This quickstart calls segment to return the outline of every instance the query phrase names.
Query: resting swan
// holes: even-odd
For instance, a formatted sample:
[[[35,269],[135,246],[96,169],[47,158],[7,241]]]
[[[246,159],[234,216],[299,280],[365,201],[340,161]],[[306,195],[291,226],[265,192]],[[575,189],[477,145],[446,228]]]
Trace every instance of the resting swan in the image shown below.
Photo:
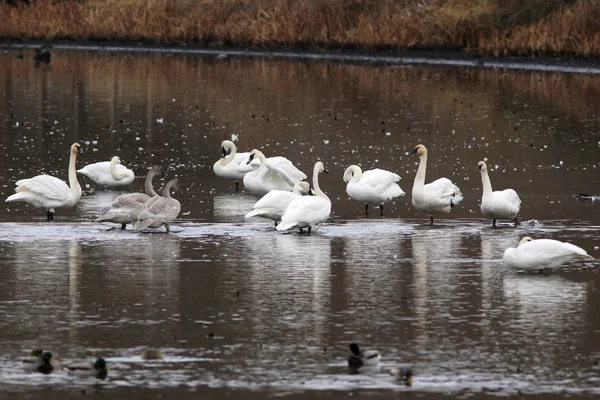
[[[351,165],[346,170],[342,179],[347,183],[346,190],[347,193],[352,199],[365,202],[365,214],[368,214],[368,202],[380,203],[380,215],[383,216],[383,204],[391,200],[396,197],[403,196],[405,193],[396,182],[401,179],[399,175],[385,170],[375,169],[363,172],[359,166],[355,165]]]
[[[157,196],[150,199],[144,204],[143,209],[140,213],[137,220],[134,225],[134,231],[137,232],[145,228],[158,228],[163,225],[165,225],[166,231],[169,232],[171,223],[179,214],[181,207],[179,202],[171,197],[170,193],[171,189],[175,190],[179,190],[179,184],[177,180],[173,179],[166,184],[163,190],[163,197]]]
[[[263,195],[272,190],[279,190],[292,191],[295,183],[306,178],[306,175],[296,168],[287,158],[281,157],[274,157],[266,158],[260,150],[253,149],[248,158],[247,164],[251,164],[255,157],[259,159],[261,163],[258,168],[246,174],[243,179],[244,185],[249,191],[255,194]]]
[[[231,141],[225,139],[221,144],[222,158],[213,165],[213,170],[216,175],[222,178],[235,181],[236,185],[236,191],[239,190],[239,181],[243,179],[247,171],[241,170],[243,171],[238,170],[238,167],[247,160],[250,154],[249,152],[241,153],[237,153],[235,144]]]
[[[426,213],[430,216],[431,224],[433,224],[434,219],[434,215],[444,212],[449,212],[453,207],[461,202],[463,198],[459,188],[446,178],[440,178],[428,184],[424,184],[425,180],[427,160],[427,150],[424,145],[418,144],[410,154],[416,154],[420,156],[420,162],[413,186],[412,193],[412,205],[419,211]]]
[[[295,184],[292,192],[281,190],[272,190],[255,203],[253,207],[253,210],[246,214],[244,218],[249,218],[257,216],[270,219],[275,221],[275,227],[285,212],[290,203],[297,197],[310,194],[311,192],[310,183],[302,181]]]
[[[324,167],[323,163],[319,161],[315,165],[313,171],[313,186],[316,196],[303,196],[295,198],[289,205],[281,218],[281,223],[275,228],[278,230],[285,230],[296,227],[301,229],[307,227],[309,235],[314,228],[318,229],[319,225],[329,218],[331,211],[331,201],[327,196],[320,188],[318,178],[320,172],[329,173]]]
[[[547,269],[556,269],[561,265],[577,259],[594,259],[586,251],[579,247],[572,244],[550,239],[537,239],[535,240],[526,235],[519,243],[518,247],[506,249],[503,256],[503,261],[508,267],[520,270],[531,271],[543,271]]]
[[[483,187],[483,191],[481,205],[481,213],[487,218],[493,219],[493,226],[496,226],[496,219],[514,219],[515,225],[518,225],[518,221],[517,216],[519,212],[521,201],[516,192],[512,189],[508,189],[501,191],[492,191],[491,181],[489,177],[486,163],[483,160],[478,163],[477,171],[481,173]]]
[[[151,168],[146,177],[145,184],[145,188],[146,194],[142,193],[133,193],[123,194],[119,196],[108,206],[101,210],[100,214],[95,221],[98,222],[112,222],[121,224],[121,229],[125,229],[126,224],[137,221],[139,214],[143,209],[144,204],[151,198],[159,195],[154,190],[152,184],[154,176],[159,175],[165,176],[161,167],[156,165]]]
[[[88,177],[98,184],[109,188],[126,186],[132,183],[135,177],[135,176],[133,171],[120,164],[120,159],[118,156],[114,156],[110,161],[99,162],[87,165],[76,172]]]
[[[76,204],[80,199],[82,194],[82,190],[76,175],[76,157],[80,147],[79,143],[74,143],[71,147],[68,171],[69,185],[59,179],[49,175],[39,175],[29,179],[20,180],[16,182],[16,193],[7,198],[6,202],[20,201],[37,208],[45,208],[47,211],[47,220],[53,220],[54,216],[55,208],[69,208]]]

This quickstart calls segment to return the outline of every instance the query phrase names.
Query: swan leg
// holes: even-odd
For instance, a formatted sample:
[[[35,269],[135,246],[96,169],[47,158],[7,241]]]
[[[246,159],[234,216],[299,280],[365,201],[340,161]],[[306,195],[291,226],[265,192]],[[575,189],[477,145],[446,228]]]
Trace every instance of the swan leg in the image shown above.
[[[312,230],[311,226],[309,225],[307,229],[308,233],[306,234],[310,235]]]
[[[170,224],[165,224],[166,232],[170,232]]]
[[[430,225],[433,225],[434,221],[434,217],[432,216],[430,216]]]
[[[274,227],[276,228],[278,224],[276,220],[274,223]]]
[[[493,227],[496,227],[496,219],[493,219]]]
[[[368,217],[368,203],[365,203],[365,213]]]
[[[121,230],[125,230],[126,228],[126,223],[122,223],[121,226]]]
[[[54,211],[52,210],[47,210],[47,219],[48,221],[53,220],[54,220]]]
[[[239,181],[237,181],[235,182],[236,192],[239,191]]]
[[[299,232],[302,233],[304,233],[304,229],[303,228],[299,228]]]
[[[380,206],[380,216],[383,217],[383,209],[384,207],[383,202]]]
[[[514,220],[515,224],[515,227],[519,226],[520,224],[517,217],[516,216]]]

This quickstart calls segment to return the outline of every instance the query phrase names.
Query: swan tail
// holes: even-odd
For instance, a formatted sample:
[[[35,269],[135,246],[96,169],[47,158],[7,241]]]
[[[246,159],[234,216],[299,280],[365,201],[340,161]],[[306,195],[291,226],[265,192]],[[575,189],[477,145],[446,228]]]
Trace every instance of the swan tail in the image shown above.
[[[278,225],[277,225],[276,229],[280,231],[287,230],[294,227],[296,224],[296,222],[287,222],[283,223],[283,222]]]
[[[250,218],[255,216],[259,216],[261,215],[263,211],[258,209],[255,209],[249,212],[245,215],[245,218]]]
[[[8,197],[5,201],[6,202],[22,201],[26,200],[29,196],[27,193],[30,191],[25,189],[18,190],[20,188],[17,188],[18,192]]]
[[[134,231],[137,232],[138,232],[148,227],[152,224],[153,220],[151,219],[146,219],[144,220],[140,220],[136,221],[133,227]]]
[[[91,177],[89,171],[87,171],[87,170],[83,168],[84,169],[80,169],[76,171],[78,173],[85,176],[90,177]]]

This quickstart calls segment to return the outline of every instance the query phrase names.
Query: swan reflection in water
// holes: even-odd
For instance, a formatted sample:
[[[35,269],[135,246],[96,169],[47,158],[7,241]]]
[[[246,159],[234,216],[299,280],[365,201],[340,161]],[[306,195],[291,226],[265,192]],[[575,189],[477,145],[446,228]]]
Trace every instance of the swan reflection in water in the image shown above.
[[[331,290],[330,278],[331,248],[331,238],[315,235],[309,236],[290,234],[281,234],[277,232],[267,232],[246,237],[241,242],[239,254],[243,254],[243,260],[247,274],[237,278],[244,279],[243,285],[249,293],[252,303],[252,308],[258,319],[263,320],[260,324],[254,324],[255,329],[267,335],[277,324],[298,325],[298,332],[307,330],[318,337],[324,337],[324,331],[330,306]],[[231,259],[226,262],[239,264],[242,260]]]
[[[259,198],[248,194],[242,194],[238,195],[224,195],[214,196],[213,201],[213,217],[216,222],[234,222],[241,223],[245,222],[245,214],[252,210],[254,205]]]

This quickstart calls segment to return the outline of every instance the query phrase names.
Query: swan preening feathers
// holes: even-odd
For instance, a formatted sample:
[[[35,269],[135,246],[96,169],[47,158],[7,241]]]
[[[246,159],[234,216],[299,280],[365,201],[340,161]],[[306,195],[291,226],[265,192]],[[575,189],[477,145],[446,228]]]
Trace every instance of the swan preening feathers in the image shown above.
[[[296,182],[305,179],[306,175],[296,168],[287,158],[281,157],[274,157],[266,158],[261,151],[255,149],[251,151],[246,163],[249,164],[257,157],[260,161],[260,166],[252,171],[248,172],[243,178],[244,186],[251,192],[255,194],[263,195],[272,190],[279,190],[292,191]]]
[[[555,269],[566,263],[577,260],[594,259],[585,250],[572,244],[550,239],[536,239],[526,236],[521,240],[516,248],[509,248],[504,251],[503,260],[508,267],[519,270],[532,271],[541,271]]]
[[[253,210],[246,214],[244,218],[261,217],[273,220],[276,226],[285,212],[290,203],[297,197],[305,195],[310,195],[312,190],[308,182],[301,181],[296,183],[292,192],[281,190],[273,190],[269,192],[253,205]]]
[[[481,203],[481,211],[484,216],[493,220],[493,226],[496,226],[496,219],[514,219],[516,225],[518,223],[517,216],[519,212],[521,201],[516,192],[512,189],[507,189],[500,191],[492,191],[491,181],[489,177],[486,163],[483,161],[479,161],[476,171],[480,172],[482,177],[483,191]]]
[[[239,181],[244,179],[245,174],[252,169],[246,169],[241,165],[246,163],[250,153],[238,153],[235,145],[232,141],[224,140],[221,144],[222,158],[218,161],[214,163],[213,168],[214,173],[218,176],[225,179],[236,181],[236,191],[239,187]]]
[[[428,184],[424,184],[425,180],[427,160],[427,148],[423,145],[419,143],[410,154],[416,154],[420,156],[420,161],[417,173],[415,177],[412,192],[412,205],[419,211],[426,213],[430,216],[431,224],[433,224],[434,216],[443,213],[448,213],[456,205],[462,201],[463,197],[459,188],[446,178],[440,178]]]
[[[355,165],[350,165],[344,173],[343,180],[347,183],[346,192],[352,199],[365,202],[365,212],[368,216],[368,203],[380,203],[380,215],[383,216],[383,204],[391,200],[396,197],[402,196],[406,193],[401,189],[397,183],[401,179],[399,175],[385,170],[375,169],[363,172],[359,166]]]
[[[135,176],[133,171],[120,164],[120,158],[117,156],[113,156],[111,160],[87,165],[76,172],[88,177],[98,184],[110,188],[127,186],[134,180]]]
[[[69,185],[59,179],[49,175],[39,175],[32,178],[20,180],[16,182],[16,193],[7,198],[5,202],[24,202],[36,208],[43,208],[47,210],[47,220],[54,220],[54,213],[56,208],[69,208],[76,204],[80,199],[82,194],[82,190],[76,175],[76,157],[80,147],[79,143],[73,143],[70,149],[70,155],[68,173]]]

